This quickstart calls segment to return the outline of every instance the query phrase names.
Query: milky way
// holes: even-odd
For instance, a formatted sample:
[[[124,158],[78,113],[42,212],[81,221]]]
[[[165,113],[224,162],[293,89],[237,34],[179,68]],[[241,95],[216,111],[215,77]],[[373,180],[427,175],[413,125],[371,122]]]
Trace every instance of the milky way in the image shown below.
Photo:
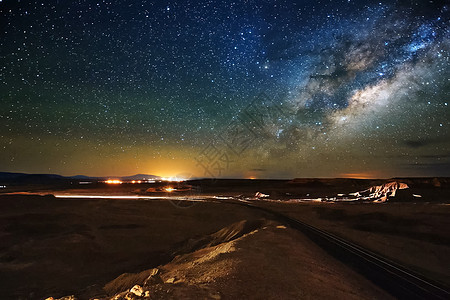
[[[190,174],[194,176],[282,178],[295,177],[336,177],[450,176],[450,72],[449,61],[450,39],[450,7],[443,1],[168,1],[5,1],[0,1],[1,54],[0,171],[101,175],[143,173],[162,175]]]

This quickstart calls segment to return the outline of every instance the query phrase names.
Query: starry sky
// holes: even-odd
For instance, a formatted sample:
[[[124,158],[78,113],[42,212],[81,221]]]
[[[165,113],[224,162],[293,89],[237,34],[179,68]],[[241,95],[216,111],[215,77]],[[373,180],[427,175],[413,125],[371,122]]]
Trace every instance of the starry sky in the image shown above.
[[[0,171],[98,176],[143,173],[165,176],[264,178],[329,177],[385,178],[399,176],[450,176],[450,70],[449,61],[450,39],[450,7],[443,1],[359,1],[355,0],[255,1],[182,1],[62,0],[46,1],[0,0]]]

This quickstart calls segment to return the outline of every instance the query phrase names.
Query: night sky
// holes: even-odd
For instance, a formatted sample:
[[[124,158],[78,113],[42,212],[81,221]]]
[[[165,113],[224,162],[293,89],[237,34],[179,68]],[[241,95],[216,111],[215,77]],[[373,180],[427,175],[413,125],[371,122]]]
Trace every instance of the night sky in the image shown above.
[[[65,1],[0,0],[0,83],[0,171],[102,176],[142,173],[169,176],[284,178],[299,177],[345,177],[450,176],[450,21],[450,7],[443,1],[362,1],[350,0],[310,1]]]

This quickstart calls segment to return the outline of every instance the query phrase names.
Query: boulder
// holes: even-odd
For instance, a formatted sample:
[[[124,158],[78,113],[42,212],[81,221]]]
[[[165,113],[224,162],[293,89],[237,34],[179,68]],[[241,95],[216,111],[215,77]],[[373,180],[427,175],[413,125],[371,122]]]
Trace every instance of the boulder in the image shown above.
[[[141,297],[142,295],[143,297],[144,292],[143,288],[141,286],[137,285],[133,286],[130,290],[130,292],[137,296]]]

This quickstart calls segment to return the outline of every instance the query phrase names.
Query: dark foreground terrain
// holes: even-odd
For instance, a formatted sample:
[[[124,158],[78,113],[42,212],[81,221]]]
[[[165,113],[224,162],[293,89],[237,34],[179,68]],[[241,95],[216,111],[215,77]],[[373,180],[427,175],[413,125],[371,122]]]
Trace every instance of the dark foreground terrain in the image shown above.
[[[60,297],[73,294],[82,299],[93,297],[106,298],[129,291],[136,283],[147,289],[150,299],[181,298],[231,299],[238,298],[326,298],[335,297],[343,299],[386,298],[391,297],[360,275],[334,259],[303,235],[272,220],[270,216],[247,208],[225,203],[201,203],[186,209],[174,206],[169,201],[101,200],[83,200],[57,199],[50,196],[0,196],[0,223],[2,244],[0,251],[0,293],[3,299],[39,299],[51,296]],[[157,266],[159,275],[150,283],[145,281]]]
[[[0,236],[2,241],[0,251],[0,298],[40,298],[47,296],[90,292],[83,289],[93,285],[90,289],[95,291],[122,273],[139,271],[171,261],[171,252],[176,251],[176,245],[188,238],[212,233],[237,221],[258,219],[265,216],[243,208],[209,203],[201,203],[190,209],[181,209],[166,201],[106,200],[81,200],[59,199],[48,196],[0,196]]]
[[[387,182],[382,180],[314,179],[301,179],[292,181],[212,180],[194,181],[173,187],[181,190],[169,194],[207,199],[202,202],[193,202],[150,199],[124,200],[81,198],[56,198],[46,193],[58,195],[133,195],[168,196],[159,189],[143,185],[110,186],[97,184],[84,187],[65,182],[52,191],[51,185],[12,186],[0,198],[0,299],[38,299],[74,295],[81,299],[97,298],[102,299],[165,299],[170,298],[211,299],[261,298],[276,299],[284,298],[307,299],[327,298],[344,299],[390,299],[389,294],[318,246],[307,237],[282,223],[272,214],[240,205],[226,197],[207,197],[212,196],[227,195],[282,213],[335,234],[393,260],[443,285],[450,285],[450,235],[448,230],[450,215],[448,179],[416,179],[406,182],[410,187],[384,203],[348,202],[302,202],[304,198],[328,197],[341,193],[350,193]],[[7,194],[12,191],[41,193],[41,195]],[[271,196],[263,199],[255,197],[257,191]],[[412,193],[421,194],[421,198],[411,198]]]
[[[450,205],[445,204],[421,203],[385,203],[381,204],[373,203],[304,203],[264,202],[259,201],[259,206],[274,210],[305,222],[319,228],[335,234],[384,256],[434,280],[450,287],[450,233],[448,229],[450,225]]]

